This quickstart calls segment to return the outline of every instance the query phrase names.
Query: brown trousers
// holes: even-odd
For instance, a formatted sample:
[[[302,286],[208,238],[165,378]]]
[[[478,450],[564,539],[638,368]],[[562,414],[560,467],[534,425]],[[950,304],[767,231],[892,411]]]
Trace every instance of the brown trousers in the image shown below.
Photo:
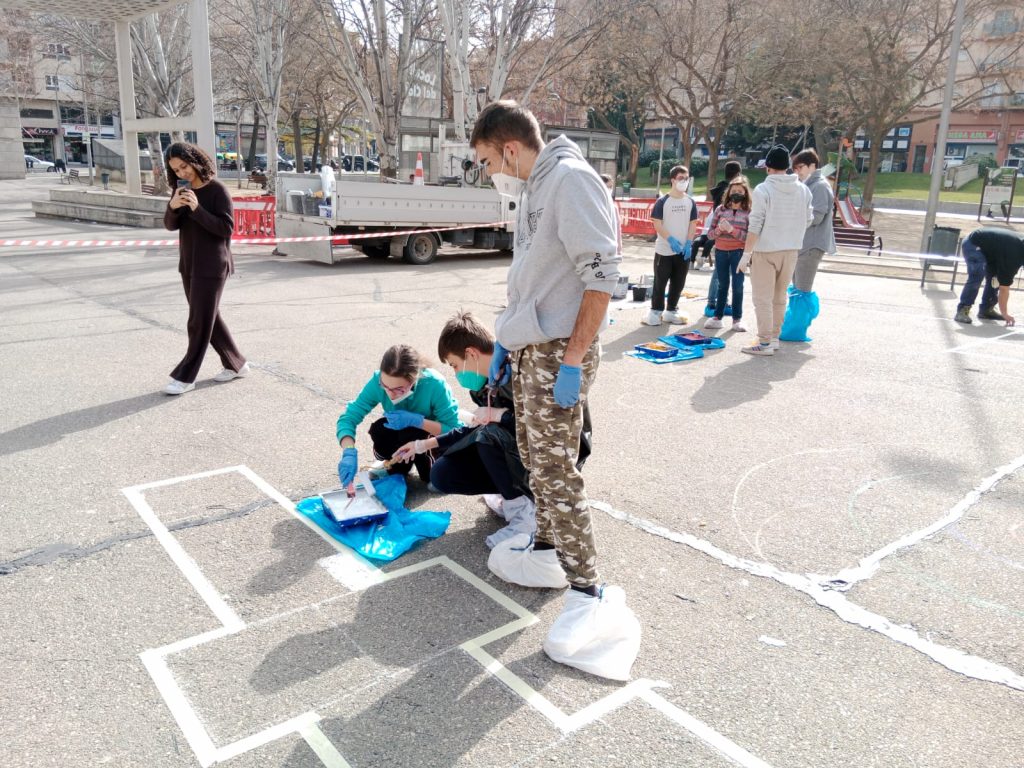
[[[226,325],[219,315],[219,303],[227,278],[204,278],[182,273],[181,277],[189,307],[189,315],[187,324],[188,348],[185,356],[170,374],[173,379],[187,383],[195,382],[203,362],[207,346],[211,344],[220,357],[223,367],[238,371],[247,361],[237,347]]]

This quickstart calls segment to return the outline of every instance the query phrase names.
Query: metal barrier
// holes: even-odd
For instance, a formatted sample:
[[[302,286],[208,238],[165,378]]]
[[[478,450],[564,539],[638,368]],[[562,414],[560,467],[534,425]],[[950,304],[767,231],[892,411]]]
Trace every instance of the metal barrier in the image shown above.
[[[615,201],[618,211],[622,234],[655,237],[656,233],[651,218],[651,212],[656,201],[652,200],[635,200],[627,198]],[[713,203],[709,201],[696,201],[698,216],[698,225],[697,234],[703,233],[705,221],[713,208]]]
[[[272,196],[256,197],[238,198],[232,200],[234,211],[234,236],[239,237],[275,237],[275,225],[276,199]]]

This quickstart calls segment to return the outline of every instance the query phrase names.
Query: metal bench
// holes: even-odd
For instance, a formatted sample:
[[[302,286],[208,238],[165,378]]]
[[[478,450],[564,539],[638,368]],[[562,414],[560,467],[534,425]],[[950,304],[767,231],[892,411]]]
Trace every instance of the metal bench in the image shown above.
[[[71,169],[61,176],[61,183],[70,183],[74,182],[87,183],[80,174],[80,170],[76,168],[77,169]]]
[[[247,188],[251,188],[252,184],[258,184],[261,188],[266,189],[267,185],[267,177],[265,174],[252,171],[247,178]]]

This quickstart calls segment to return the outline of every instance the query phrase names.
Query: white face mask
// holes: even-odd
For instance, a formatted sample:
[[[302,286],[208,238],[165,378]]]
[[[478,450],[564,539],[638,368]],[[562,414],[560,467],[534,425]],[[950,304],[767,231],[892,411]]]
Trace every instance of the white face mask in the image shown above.
[[[492,182],[500,195],[518,199],[521,195],[525,187],[526,182],[518,177],[518,158],[516,158],[516,175],[504,173],[505,163],[505,156],[503,150],[501,171],[490,176]]]
[[[675,182],[675,189],[680,192],[686,192],[688,187],[688,180],[682,179]]]
[[[411,388],[409,391],[395,398],[388,395],[388,397],[392,405],[396,405],[409,397],[413,394]]]

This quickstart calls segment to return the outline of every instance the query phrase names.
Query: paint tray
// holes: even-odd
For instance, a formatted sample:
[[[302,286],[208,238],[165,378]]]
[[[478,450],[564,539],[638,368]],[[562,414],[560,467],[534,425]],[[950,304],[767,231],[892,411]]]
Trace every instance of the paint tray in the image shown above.
[[[387,510],[377,498],[371,482],[367,473],[361,473],[360,478],[363,484],[355,489],[355,497],[349,497],[347,492],[343,489],[322,494],[321,498],[325,512],[338,526],[343,528],[364,523],[382,521],[387,515]]]
[[[675,356],[676,350],[669,346],[661,342],[649,342],[647,343],[635,345],[635,351],[654,358],[665,358]]]
[[[704,335],[698,332],[687,332],[683,333],[673,334],[673,338],[688,346],[706,345],[712,342],[712,338]]]

